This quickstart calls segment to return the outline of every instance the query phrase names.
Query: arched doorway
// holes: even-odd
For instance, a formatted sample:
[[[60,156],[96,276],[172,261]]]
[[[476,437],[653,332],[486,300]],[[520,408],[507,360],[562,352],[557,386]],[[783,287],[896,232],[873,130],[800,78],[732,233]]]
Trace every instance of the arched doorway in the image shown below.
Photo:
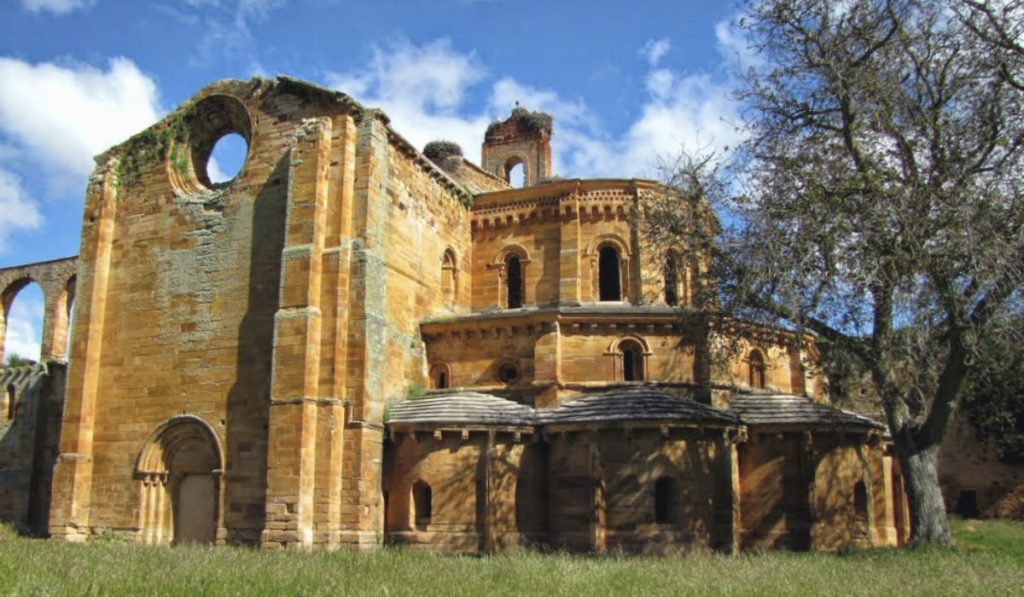
[[[220,515],[221,476],[223,468],[222,452],[219,439],[213,429],[202,418],[192,415],[184,415],[170,419],[159,427],[149,439],[139,456],[135,471],[136,479],[142,483],[139,526],[143,542],[149,544],[213,543],[216,539]]]

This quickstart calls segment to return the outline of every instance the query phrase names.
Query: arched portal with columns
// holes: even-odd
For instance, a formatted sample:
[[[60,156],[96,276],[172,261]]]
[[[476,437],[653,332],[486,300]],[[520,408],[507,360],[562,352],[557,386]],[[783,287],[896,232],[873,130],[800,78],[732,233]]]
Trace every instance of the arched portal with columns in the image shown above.
[[[167,421],[155,430],[146,442],[138,458],[135,470],[135,477],[139,485],[139,528],[141,542],[148,544],[219,543],[223,535],[222,493],[223,455],[220,441],[212,427],[203,419],[194,415],[181,415]]]

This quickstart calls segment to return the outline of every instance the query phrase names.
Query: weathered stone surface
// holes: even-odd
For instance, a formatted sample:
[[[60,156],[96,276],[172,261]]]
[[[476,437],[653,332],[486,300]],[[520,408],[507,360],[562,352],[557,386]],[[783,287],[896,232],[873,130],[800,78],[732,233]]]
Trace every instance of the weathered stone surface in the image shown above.
[[[245,543],[271,549],[377,545],[380,539],[444,551],[486,552],[546,543],[570,549],[659,553],[770,547],[822,548],[897,544],[906,533],[900,478],[875,425],[828,408],[813,369],[813,343],[780,330],[758,329],[729,362],[710,365],[705,346],[720,339],[705,334],[709,314],[696,309],[694,283],[704,255],[682,253],[670,282],[661,258],[646,249],[633,219],[644,202],[674,192],[652,181],[550,179],[550,119],[520,109],[486,133],[482,169],[455,155],[423,156],[389,126],[387,116],[340,93],[286,77],[214,83],[148,130],[101,155],[87,189],[80,258],[0,271],[5,310],[24,281],[40,279],[47,297],[47,357],[59,358],[61,316],[78,288],[67,386],[49,361],[45,371],[46,432],[35,437],[31,456],[15,425],[0,432],[13,461],[0,464],[0,514],[18,520],[48,518],[50,534],[72,542],[108,532],[146,543],[192,542]],[[248,141],[247,161],[233,181],[212,185],[205,168],[214,142],[234,132]],[[528,186],[509,189],[506,169],[522,161]],[[715,335],[751,324],[718,318]],[[32,498],[53,473],[50,503]],[[49,446],[60,430],[60,450],[54,467]],[[66,397],[63,419],[56,417],[55,394]],[[17,380],[18,401],[28,393]]]

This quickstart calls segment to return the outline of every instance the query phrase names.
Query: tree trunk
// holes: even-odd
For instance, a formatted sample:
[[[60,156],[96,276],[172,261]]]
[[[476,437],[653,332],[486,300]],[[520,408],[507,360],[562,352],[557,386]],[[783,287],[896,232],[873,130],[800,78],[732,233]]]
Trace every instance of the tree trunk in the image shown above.
[[[917,448],[912,440],[896,436],[896,447],[900,460],[906,488],[911,524],[910,547],[928,544],[951,544],[952,540],[946,511],[939,484],[936,464],[939,448],[938,444],[922,449]]]

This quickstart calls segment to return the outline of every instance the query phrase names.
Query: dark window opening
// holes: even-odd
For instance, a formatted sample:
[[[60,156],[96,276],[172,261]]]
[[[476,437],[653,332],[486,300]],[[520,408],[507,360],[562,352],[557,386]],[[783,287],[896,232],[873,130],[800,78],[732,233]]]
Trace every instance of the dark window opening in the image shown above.
[[[679,278],[678,259],[674,251],[667,254],[664,274],[665,296],[666,305],[674,306],[678,306],[679,302]]]
[[[448,377],[446,371],[441,371],[437,373],[436,388],[439,389],[448,389]]]
[[[501,382],[505,384],[511,384],[518,380],[520,374],[519,369],[514,363],[503,363],[498,370],[498,377]]]
[[[622,300],[620,272],[620,263],[618,251],[614,247],[607,246],[600,248],[599,259],[599,301],[618,301]]]
[[[868,497],[865,483],[859,480],[854,487],[854,506],[855,514],[860,520],[867,521]]]
[[[748,357],[749,371],[749,376],[748,383],[751,388],[762,389],[765,387],[765,363],[762,354],[757,350],[753,350]]]
[[[522,265],[518,256],[510,256],[505,259],[507,288],[507,309],[519,308],[523,306],[523,284]]]
[[[964,490],[959,492],[958,498],[956,504],[956,514],[964,518],[977,518],[980,514],[977,501],[977,490]]]
[[[643,381],[644,377],[643,364],[643,350],[636,342],[626,342],[621,345],[621,351],[623,367],[623,381]]]
[[[413,486],[414,517],[416,526],[421,527],[428,525],[432,517],[432,492],[430,486],[422,480],[418,480]]]
[[[655,522],[659,524],[668,524],[672,523],[672,504],[674,500],[674,490],[672,477],[664,476],[657,479],[655,486]]]

